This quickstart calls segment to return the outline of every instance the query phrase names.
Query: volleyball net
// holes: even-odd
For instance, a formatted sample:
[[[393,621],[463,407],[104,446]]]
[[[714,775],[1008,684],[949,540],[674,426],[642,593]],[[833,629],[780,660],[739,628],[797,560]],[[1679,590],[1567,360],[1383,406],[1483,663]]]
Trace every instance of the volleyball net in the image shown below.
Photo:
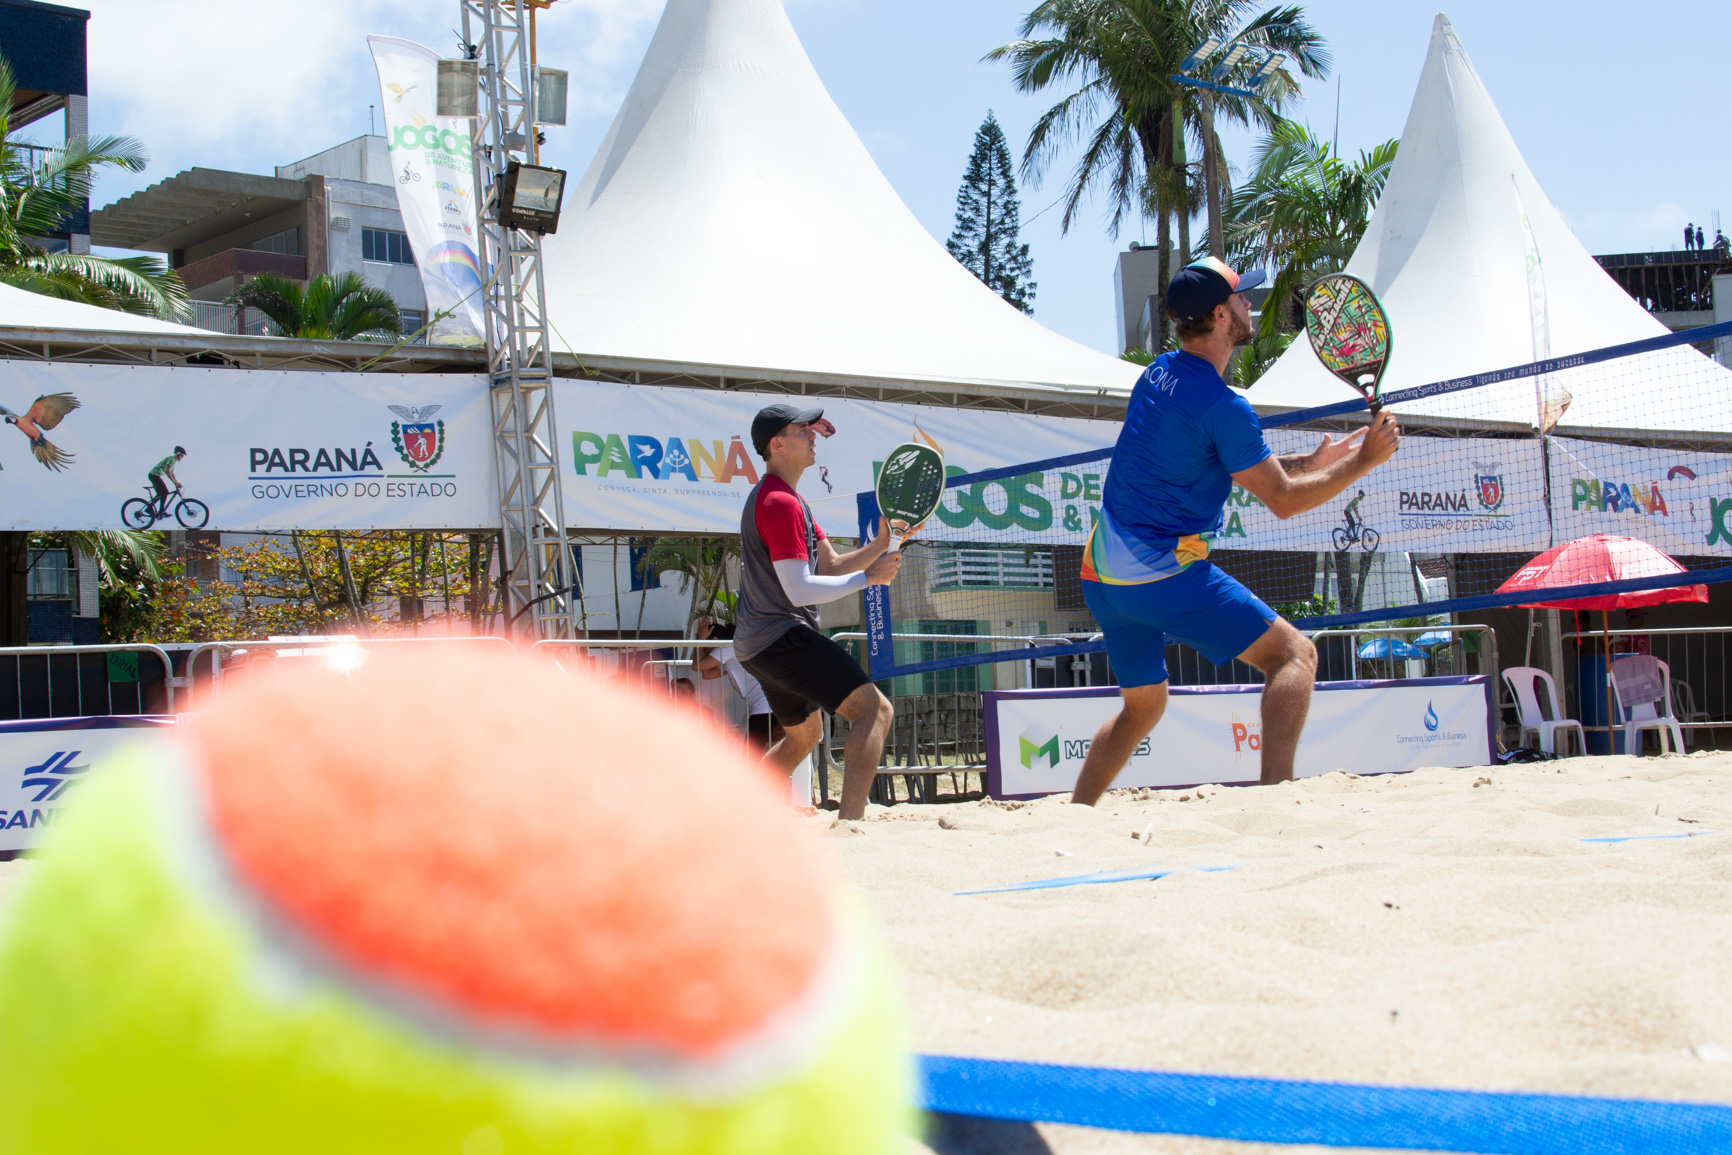
[[[1668,554],[1689,571],[1688,584],[1674,576],[1584,581],[1546,593],[1546,601],[1732,580],[1732,372],[1700,349],[1732,349],[1732,322],[1385,394],[1384,404],[1401,419],[1404,439],[1395,457],[1318,509],[1282,521],[1240,486],[1229,495],[1209,558],[1306,632],[1359,625],[1448,623],[1454,614],[1533,603],[1533,593],[1499,593],[1504,582],[1548,548],[1598,533],[1639,539]],[[970,474],[952,468],[943,503],[905,553],[898,582],[867,591],[867,649],[874,680],[996,663],[1102,652],[1079,576],[1084,549],[1099,512],[1114,449],[1106,448]],[[1366,424],[1366,403],[1349,395],[1337,404],[1261,415],[1266,440],[1277,456],[1301,456]],[[877,524],[876,500],[868,492],[857,497],[863,537]]]

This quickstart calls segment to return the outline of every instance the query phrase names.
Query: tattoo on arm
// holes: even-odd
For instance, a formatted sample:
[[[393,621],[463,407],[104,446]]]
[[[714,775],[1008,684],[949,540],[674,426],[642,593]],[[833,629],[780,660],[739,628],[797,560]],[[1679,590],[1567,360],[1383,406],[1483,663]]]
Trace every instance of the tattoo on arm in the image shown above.
[[[1291,476],[1301,474],[1307,471],[1307,462],[1310,454],[1289,454],[1277,456],[1277,459],[1283,470]]]

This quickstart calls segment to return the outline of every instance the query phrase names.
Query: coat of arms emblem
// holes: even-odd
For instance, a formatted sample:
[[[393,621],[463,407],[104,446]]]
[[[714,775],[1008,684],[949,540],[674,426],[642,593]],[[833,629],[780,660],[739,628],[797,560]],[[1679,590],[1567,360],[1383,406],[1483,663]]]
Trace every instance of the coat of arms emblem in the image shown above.
[[[1503,504],[1505,497],[1504,484],[1500,473],[1491,472],[1500,468],[1497,464],[1476,463],[1476,469],[1481,470],[1475,477],[1479,503],[1485,511],[1494,511]]]
[[[444,421],[433,422],[429,420],[443,406],[436,404],[417,408],[392,405],[387,407],[402,420],[391,424],[392,443],[404,463],[413,471],[425,472],[431,469],[443,455],[444,445]]]

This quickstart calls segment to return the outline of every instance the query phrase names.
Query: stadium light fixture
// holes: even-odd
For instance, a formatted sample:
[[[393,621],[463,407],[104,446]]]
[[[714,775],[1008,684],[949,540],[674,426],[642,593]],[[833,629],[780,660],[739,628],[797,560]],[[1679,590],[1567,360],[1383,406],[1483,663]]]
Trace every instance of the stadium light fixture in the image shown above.
[[[1252,88],[1259,88],[1275,73],[1288,58],[1284,53],[1271,53],[1269,57],[1251,76],[1248,81],[1248,86]]]
[[[1218,37],[1210,37],[1195,49],[1178,67],[1179,73],[1188,73],[1201,65],[1219,49],[1221,43]]]
[[[1223,80],[1239,62],[1250,50],[1248,45],[1238,44],[1233,47],[1219,62],[1210,74],[1211,78],[1217,80]]]
[[[519,228],[540,234],[556,233],[560,215],[566,171],[512,161],[499,182],[499,224],[509,228]]]
[[[480,116],[479,65],[477,61],[466,59],[440,59],[436,66],[436,117],[475,118]]]
[[[543,125],[562,127],[567,124],[568,86],[568,74],[565,70],[542,67],[536,67],[536,123]]]

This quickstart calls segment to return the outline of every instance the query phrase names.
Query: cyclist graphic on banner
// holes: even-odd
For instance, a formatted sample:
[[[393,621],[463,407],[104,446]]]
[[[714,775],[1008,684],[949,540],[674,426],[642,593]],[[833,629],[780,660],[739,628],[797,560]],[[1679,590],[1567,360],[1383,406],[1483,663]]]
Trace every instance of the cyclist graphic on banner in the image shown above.
[[[1343,517],[1346,523],[1345,528],[1337,527],[1333,530],[1332,541],[1337,552],[1345,552],[1356,542],[1367,552],[1375,552],[1379,544],[1380,536],[1376,530],[1365,527],[1363,518],[1358,511],[1366,492],[1361,488],[1347,504],[1343,512]]]
[[[201,529],[208,523],[209,511],[204,502],[181,496],[181,484],[175,473],[175,466],[186,458],[186,449],[176,444],[172,453],[151,466],[147,474],[147,491],[154,491],[154,496],[148,500],[133,497],[122,505],[122,520],[128,527],[147,530],[158,521],[173,517],[184,528]],[[171,505],[171,481],[174,500]]]

